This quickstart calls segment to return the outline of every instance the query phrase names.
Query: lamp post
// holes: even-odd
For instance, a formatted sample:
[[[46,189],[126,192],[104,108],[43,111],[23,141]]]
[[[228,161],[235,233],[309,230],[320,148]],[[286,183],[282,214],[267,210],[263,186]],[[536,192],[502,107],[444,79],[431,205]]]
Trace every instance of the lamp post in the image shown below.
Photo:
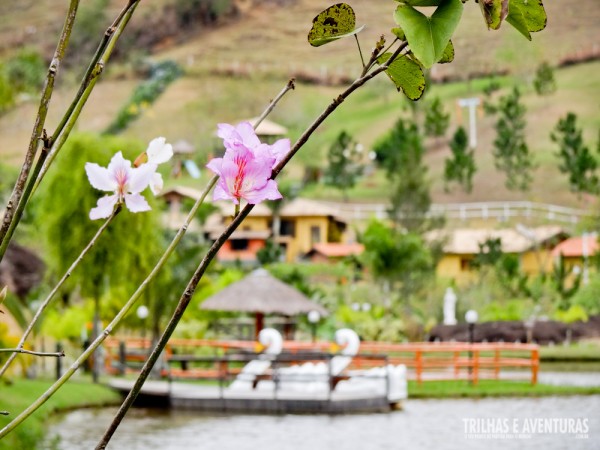
[[[469,378],[470,384],[473,384],[472,373],[472,357],[473,353],[471,348],[474,342],[474,332],[475,324],[478,319],[478,313],[474,310],[468,310],[465,315],[465,319],[468,324],[469,338],[470,349],[469,350],[469,364],[468,368]]]
[[[147,306],[143,305],[141,305],[137,308],[136,313],[137,317],[141,320],[142,324],[142,330],[141,334],[142,342],[142,346],[144,349],[145,345],[145,338],[146,324],[146,320],[149,314],[149,310]]]
[[[307,316],[308,320],[311,325],[311,329],[312,341],[314,344],[316,341],[316,335],[317,323],[320,321],[321,317],[319,312],[315,310],[312,310],[308,312]]]

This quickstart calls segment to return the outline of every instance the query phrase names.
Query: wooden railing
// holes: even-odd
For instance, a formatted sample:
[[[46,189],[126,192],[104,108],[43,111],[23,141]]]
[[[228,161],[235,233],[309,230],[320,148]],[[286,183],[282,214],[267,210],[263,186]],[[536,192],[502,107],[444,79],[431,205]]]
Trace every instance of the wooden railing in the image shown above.
[[[425,381],[466,379],[475,384],[481,379],[499,379],[502,371],[506,369],[527,369],[530,373],[531,384],[536,384],[538,379],[539,363],[539,346],[531,344],[501,343],[401,343],[361,342],[360,353],[354,357],[350,369],[367,369],[381,364],[381,358],[385,357],[387,363],[395,365],[402,364],[406,365],[409,378],[421,383]],[[256,343],[248,341],[219,341],[199,339],[172,339],[167,346],[163,360],[163,367],[158,369],[162,375],[174,378],[218,378],[223,372],[223,364],[227,362],[227,373],[234,376],[241,367],[231,363],[248,361],[247,355],[254,353]],[[104,344],[107,351],[106,369],[109,374],[122,374],[132,371],[137,371],[150,352],[150,340],[132,339],[122,340],[110,339]],[[294,354],[316,352],[328,355],[333,343],[322,341],[314,343],[293,341],[286,341],[283,346],[284,352],[290,353],[292,362]],[[243,353],[239,358],[232,357],[233,352]],[[306,361],[306,356],[301,356],[299,360]]]

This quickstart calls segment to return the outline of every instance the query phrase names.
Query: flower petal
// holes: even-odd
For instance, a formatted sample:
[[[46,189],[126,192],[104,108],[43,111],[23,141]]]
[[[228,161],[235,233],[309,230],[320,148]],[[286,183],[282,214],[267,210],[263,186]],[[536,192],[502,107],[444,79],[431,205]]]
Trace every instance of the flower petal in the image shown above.
[[[237,140],[238,136],[237,133],[235,129],[232,125],[224,123],[221,123],[217,125],[218,130],[217,131],[217,136],[225,140],[230,140],[234,138],[234,135]]]
[[[214,158],[206,164],[206,167],[213,172],[218,175],[221,175],[221,167],[223,159],[224,158]]]
[[[243,144],[251,148],[253,148],[260,145],[260,141],[256,134],[253,126],[248,122],[243,122],[234,127],[241,138]]]
[[[155,196],[159,194],[162,190],[164,186],[164,182],[162,176],[159,172],[155,172],[152,177],[152,179],[149,186],[151,191]]]
[[[118,194],[113,194],[115,195],[105,196],[97,200],[97,207],[90,209],[89,217],[91,220],[95,220],[103,218],[107,218],[111,215],[118,200]]]
[[[116,177],[117,172],[122,171],[128,171],[131,167],[131,161],[124,159],[121,151],[118,151],[112,158],[108,166],[108,170],[112,175]]]
[[[279,163],[285,156],[289,153],[291,144],[289,139],[280,139],[274,143],[271,147],[271,151],[272,155],[275,159],[275,164]]]
[[[128,187],[128,192],[131,192],[133,194],[139,193],[145,189],[152,181],[157,168],[156,164],[146,163],[137,168],[131,170],[131,175]]]
[[[85,163],[85,170],[91,185],[96,189],[103,191],[114,191],[118,188],[117,183],[111,173],[107,168],[104,168],[95,163]]]
[[[214,201],[221,200],[233,200],[234,204],[238,204],[239,203],[237,199],[229,193],[227,189],[226,190],[226,185],[220,181],[219,182],[215,187],[213,193],[213,199]]]
[[[150,142],[148,147],[146,151],[148,158],[148,162],[155,164],[159,164],[164,163],[170,160],[173,155],[172,145],[167,143],[165,137],[159,137],[154,139]]]
[[[127,194],[123,197],[125,197],[125,203],[127,207],[130,211],[135,213],[147,211],[151,210],[151,208],[144,197],[138,193],[134,193],[132,194]]]
[[[282,196],[278,189],[277,183],[273,180],[268,180],[265,186],[261,189],[257,189],[250,191],[244,193],[243,197],[248,203],[252,204],[256,204],[261,202],[265,200],[274,200],[281,199]]]

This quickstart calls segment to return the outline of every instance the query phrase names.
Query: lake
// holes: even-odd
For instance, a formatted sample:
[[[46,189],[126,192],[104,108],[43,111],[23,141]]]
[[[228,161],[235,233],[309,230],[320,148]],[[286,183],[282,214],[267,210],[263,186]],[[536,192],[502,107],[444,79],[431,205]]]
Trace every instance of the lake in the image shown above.
[[[569,396],[570,397],[427,400],[408,400],[403,411],[381,414],[368,414],[336,416],[318,415],[206,415],[188,411],[132,409],[113,437],[108,449],[139,450],[181,450],[185,449],[252,450],[287,450],[306,449],[310,450],[433,449],[465,450],[478,449],[568,449],[600,449],[600,396]],[[77,410],[64,415],[60,421],[51,426],[49,436],[60,436],[59,448],[63,450],[93,449],[117,408],[104,408],[90,410]],[[548,428],[539,432],[544,425]]]

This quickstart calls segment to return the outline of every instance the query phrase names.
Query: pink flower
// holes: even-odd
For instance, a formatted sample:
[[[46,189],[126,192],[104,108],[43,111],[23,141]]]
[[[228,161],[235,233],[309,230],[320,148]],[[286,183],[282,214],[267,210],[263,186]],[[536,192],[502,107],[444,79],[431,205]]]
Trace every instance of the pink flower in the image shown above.
[[[213,193],[213,200],[232,200],[237,206],[242,198],[252,205],[265,200],[274,200],[282,198],[275,181],[270,179],[272,170],[276,159],[260,145],[256,147],[256,153],[246,147],[242,141],[238,141],[227,147],[224,157],[211,160],[206,167],[212,171],[220,177]]]
[[[132,168],[130,161],[123,158],[122,153],[118,152],[112,158],[107,168],[102,167],[94,163],[86,163],[85,168],[90,184],[98,190],[115,192],[114,194],[105,196],[99,199],[96,207],[91,210],[89,216],[91,220],[107,218],[111,215],[116,205],[124,202],[127,208],[133,212],[143,212],[151,209],[144,197],[139,194],[151,183],[157,166],[150,163],[143,164],[138,168]]]
[[[272,145],[261,143],[255,132],[253,126],[248,122],[243,122],[235,126],[228,124],[218,124],[218,130],[217,135],[222,138],[226,149],[234,149],[239,146],[242,146],[253,151],[258,158],[261,155],[269,155],[275,159],[275,164],[280,162],[290,150],[290,139],[281,139],[277,141]]]

